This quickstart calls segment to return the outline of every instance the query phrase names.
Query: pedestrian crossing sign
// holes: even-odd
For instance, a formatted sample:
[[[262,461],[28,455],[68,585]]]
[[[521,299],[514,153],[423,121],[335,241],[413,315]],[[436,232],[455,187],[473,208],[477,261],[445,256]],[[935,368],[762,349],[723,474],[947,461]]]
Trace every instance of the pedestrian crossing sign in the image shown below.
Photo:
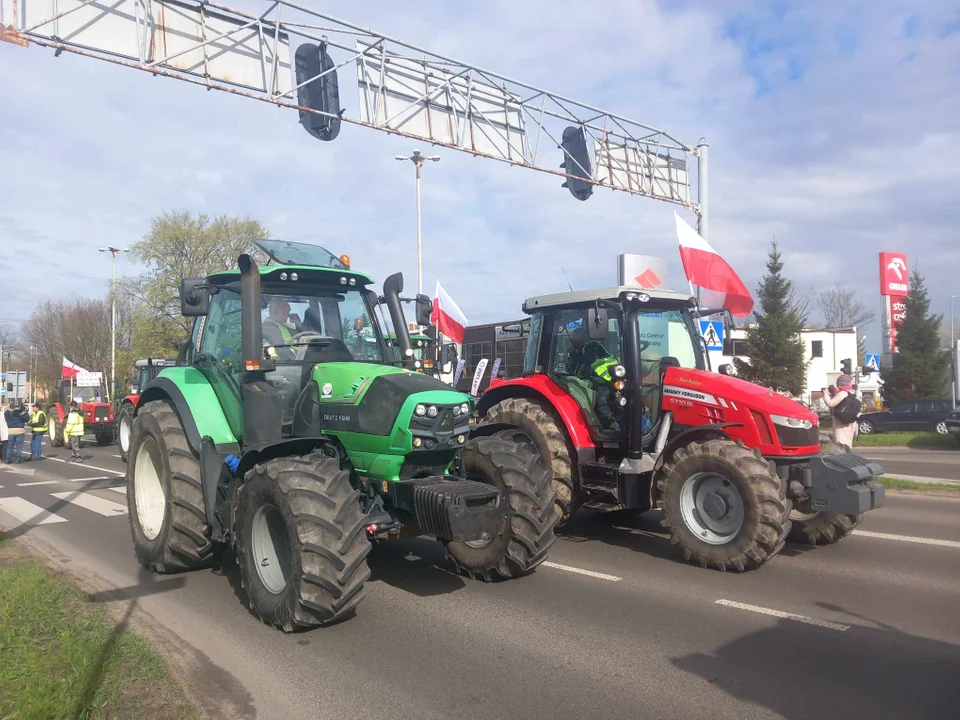
[[[880,369],[880,354],[869,354],[865,354],[864,368],[878,373]]]
[[[707,350],[711,351],[716,350],[723,351],[724,332],[723,321],[699,320],[700,332]]]

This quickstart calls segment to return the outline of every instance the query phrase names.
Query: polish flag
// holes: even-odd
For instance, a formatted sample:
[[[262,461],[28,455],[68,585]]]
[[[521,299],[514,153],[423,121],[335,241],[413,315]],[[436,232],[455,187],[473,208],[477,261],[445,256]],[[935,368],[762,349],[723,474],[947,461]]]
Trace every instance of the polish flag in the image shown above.
[[[67,358],[63,357],[62,360],[62,364],[61,379],[76,379],[79,372],[87,372],[85,369],[68,360]]]
[[[431,323],[437,326],[439,332],[448,337],[458,344],[463,344],[465,327],[467,326],[467,319],[461,310],[449,295],[442,287],[438,280],[437,284],[431,317]]]
[[[726,261],[687,223],[675,211],[675,218],[681,259],[686,276],[690,283],[701,287],[701,306],[711,308],[727,308],[733,316],[744,317],[750,314],[754,305],[752,296],[739,277]]]

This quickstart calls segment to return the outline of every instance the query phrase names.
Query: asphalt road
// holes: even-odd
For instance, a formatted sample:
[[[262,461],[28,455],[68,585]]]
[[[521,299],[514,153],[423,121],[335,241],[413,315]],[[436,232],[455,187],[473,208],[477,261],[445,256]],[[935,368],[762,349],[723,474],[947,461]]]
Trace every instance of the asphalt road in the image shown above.
[[[960,442],[956,450],[919,450],[899,447],[885,448],[861,447],[854,451],[864,457],[877,460],[882,464],[887,474],[907,479],[915,478],[933,478],[960,482]]]
[[[685,565],[662,535],[656,513],[632,521],[586,512],[579,514],[553,549],[550,563],[527,578],[496,584],[475,583],[452,574],[438,543],[423,539],[381,545],[370,555],[373,577],[356,617],[329,628],[286,636],[261,624],[247,611],[235,566],[228,561],[226,577],[207,571],[162,577],[143,573],[134,559],[126,513],[122,464],[112,448],[85,447],[85,465],[67,465],[62,448],[40,463],[0,468],[0,525],[53,546],[77,572],[89,573],[116,590],[99,593],[98,599],[129,598],[203,661],[195,665],[196,681],[216,702],[231,700],[235,717],[286,718],[525,718],[803,718],[957,718],[960,685],[960,498],[890,492],[887,506],[869,515],[856,535],[826,549],[791,546],[766,567],[740,576]]]

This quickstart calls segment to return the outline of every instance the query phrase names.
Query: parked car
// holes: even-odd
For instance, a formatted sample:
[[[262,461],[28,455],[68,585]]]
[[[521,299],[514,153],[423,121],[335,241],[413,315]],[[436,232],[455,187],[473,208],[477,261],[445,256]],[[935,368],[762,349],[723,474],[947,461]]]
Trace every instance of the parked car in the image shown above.
[[[870,434],[875,432],[898,431],[912,431],[916,432],[933,431],[943,435],[949,433],[947,420],[953,411],[952,400],[928,399],[920,399],[903,402],[887,410],[862,414],[859,419],[859,430],[861,434]]]
[[[947,431],[955,436],[960,441],[960,409],[952,411],[945,421]]]

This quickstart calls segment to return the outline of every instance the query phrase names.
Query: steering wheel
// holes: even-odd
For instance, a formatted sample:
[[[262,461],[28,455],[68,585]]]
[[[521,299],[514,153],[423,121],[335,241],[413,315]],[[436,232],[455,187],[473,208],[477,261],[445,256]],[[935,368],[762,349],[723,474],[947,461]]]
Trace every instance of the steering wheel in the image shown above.
[[[334,339],[314,331],[302,331],[292,336],[290,344],[294,346],[294,341],[306,340],[308,342],[296,342],[296,346],[292,348],[296,360],[300,361],[304,359],[307,348],[311,340],[318,340],[331,341]]]

